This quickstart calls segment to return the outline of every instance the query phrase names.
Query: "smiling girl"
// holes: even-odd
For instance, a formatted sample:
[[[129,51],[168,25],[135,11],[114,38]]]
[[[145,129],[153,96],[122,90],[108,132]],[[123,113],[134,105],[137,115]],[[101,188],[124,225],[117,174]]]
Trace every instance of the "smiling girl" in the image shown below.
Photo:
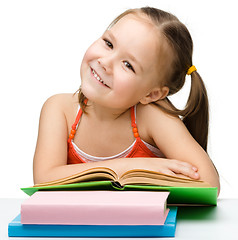
[[[99,39],[94,42],[87,50],[81,64],[81,86],[78,94],[61,94],[53,96],[46,101],[42,109],[39,128],[39,132],[34,159],[34,183],[40,183],[65,177],[93,167],[103,166],[111,168],[120,175],[127,170],[141,168],[160,172],[166,174],[202,180],[219,189],[219,177],[215,168],[207,153],[208,117],[208,102],[205,88],[202,80],[192,62],[193,43],[187,28],[174,16],[166,12],[153,8],[146,7],[139,9],[130,9],[117,17]],[[190,95],[184,110],[179,110],[174,107],[167,97],[179,91],[185,83],[186,74],[191,75],[191,88]]]

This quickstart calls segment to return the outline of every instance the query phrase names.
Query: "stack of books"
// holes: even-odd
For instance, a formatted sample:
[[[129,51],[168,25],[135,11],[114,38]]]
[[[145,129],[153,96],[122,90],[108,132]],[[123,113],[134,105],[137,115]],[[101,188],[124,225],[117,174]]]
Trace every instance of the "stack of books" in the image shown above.
[[[29,198],[24,201],[21,206],[21,212],[9,225],[8,231],[9,237],[175,237],[177,208],[173,207],[167,208],[167,200],[170,192],[152,191],[37,191]]]
[[[140,169],[134,169],[126,172],[119,177],[116,172],[109,168],[101,167],[97,167],[83,171],[71,176],[53,181],[34,185],[34,186],[21,189],[31,197],[21,205],[21,212],[9,225],[9,236],[12,237],[171,237],[175,236],[177,207],[172,207],[167,208],[167,204],[180,205],[217,205],[217,188],[212,187],[206,182],[166,175],[158,172]]]

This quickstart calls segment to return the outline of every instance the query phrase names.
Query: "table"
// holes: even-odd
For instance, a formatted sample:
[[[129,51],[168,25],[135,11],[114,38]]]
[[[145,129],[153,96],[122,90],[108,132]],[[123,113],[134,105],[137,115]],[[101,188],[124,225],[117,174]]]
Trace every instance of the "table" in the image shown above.
[[[204,240],[227,240],[225,239],[233,240],[238,239],[238,199],[218,199],[218,204],[216,208],[212,206],[208,207],[202,206],[204,207],[179,207],[178,211],[177,222],[177,226],[176,231],[175,238],[158,238],[168,240],[172,239],[181,240],[187,239],[192,240],[190,239],[197,240],[195,239]],[[8,224],[16,215],[20,213],[20,209],[21,203],[24,199],[6,199],[0,199],[0,239],[3,240],[9,239],[10,240],[36,240],[40,239],[49,240],[74,240],[78,239],[91,240],[88,238],[8,238],[8,232],[7,230]],[[109,237],[104,239],[109,240]],[[103,238],[96,238],[101,240]]]

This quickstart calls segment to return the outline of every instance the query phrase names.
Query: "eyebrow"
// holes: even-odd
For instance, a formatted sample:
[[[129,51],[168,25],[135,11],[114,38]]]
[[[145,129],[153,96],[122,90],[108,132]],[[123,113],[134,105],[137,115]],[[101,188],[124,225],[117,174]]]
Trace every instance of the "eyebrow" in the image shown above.
[[[127,53],[128,57],[139,66],[140,70],[143,71],[143,67],[142,66],[134,56],[128,52]],[[104,33],[107,33],[112,40],[117,43],[117,41],[115,37],[111,32],[112,31],[108,30]]]

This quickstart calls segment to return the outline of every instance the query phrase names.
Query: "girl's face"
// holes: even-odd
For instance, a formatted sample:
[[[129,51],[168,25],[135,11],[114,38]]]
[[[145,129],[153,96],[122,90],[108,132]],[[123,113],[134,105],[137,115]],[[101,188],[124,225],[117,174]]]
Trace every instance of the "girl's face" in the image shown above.
[[[142,19],[132,14],[128,14],[121,19],[112,27],[103,34],[97,41],[92,44],[86,52],[81,65],[81,88],[84,95],[91,101],[101,104],[106,107],[117,109],[126,109],[138,103],[141,99],[149,94],[153,88],[158,87],[158,59],[160,40],[161,38],[154,26],[148,19]]]

